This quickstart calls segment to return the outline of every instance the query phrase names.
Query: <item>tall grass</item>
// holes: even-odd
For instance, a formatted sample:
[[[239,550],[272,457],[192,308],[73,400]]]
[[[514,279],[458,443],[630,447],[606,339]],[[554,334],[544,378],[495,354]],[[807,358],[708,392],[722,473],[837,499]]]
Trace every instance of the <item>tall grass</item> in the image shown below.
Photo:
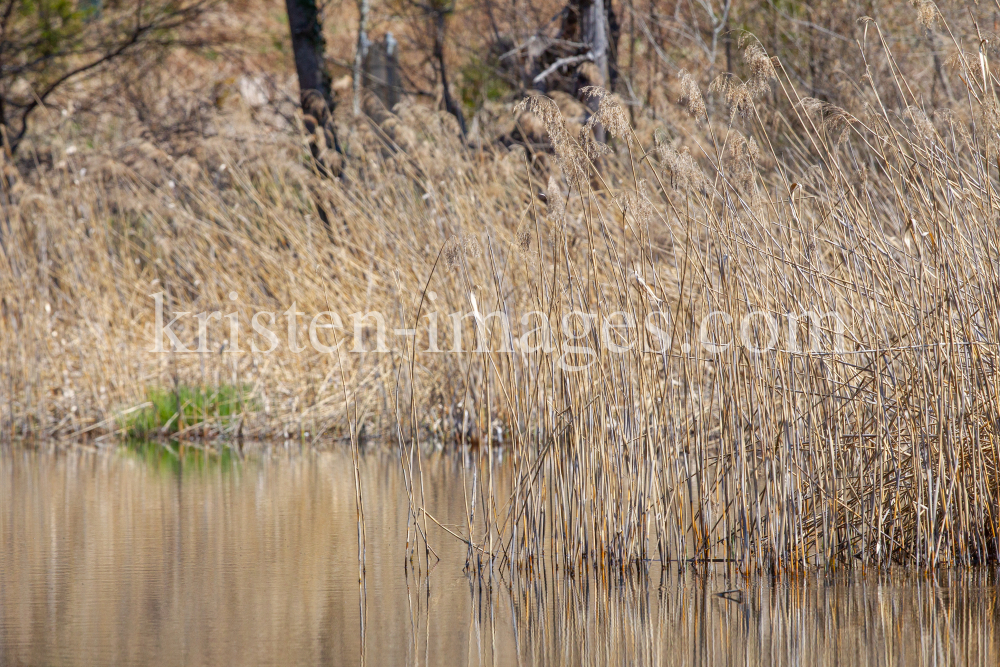
[[[635,129],[615,98],[594,90],[595,121],[612,137],[609,148],[569,129],[552,103],[534,97],[517,119],[544,124],[555,151],[463,144],[448,116],[406,104],[348,127],[344,180],[329,180],[311,170],[304,139],[255,124],[253,110],[234,112],[221,136],[205,140],[198,158],[173,158],[126,131],[92,151],[67,151],[81,139],[65,124],[43,142],[37,179],[8,188],[2,225],[2,425],[8,437],[72,439],[113,430],[119,411],[140,405],[149,386],[247,387],[237,418],[246,436],[309,440],[319,446],[375,435],[396,440],[406,476],[412,546],[427,546],[434,517],[423,491],[421,459],[428,446],[456,447],[472,456],[467,525],[447,529],[466,542],[473,567],[533,570],[543,561],[568,569],[629,568],[650,561],[725,560],[746,571],[852,563],[907,563],[923,567],[993,561],[1000,555],[997,362],[998,106],[987,48],[956,57],[965,100],[945,109],[926,109],[914,80],[898,68],[876,23],[865,21],[862,60],[873,62],[850,110],[800,95],[798,83],[753,40],[743,44],[742,74],[719,78],[707,94],[693,78],[682,79],[690,133],[672,140],[645,118]],[[286,312],[382,312],[389,328],[418,328],[382,353],[348,324],[325,342],[346,341],[340,353],[320,354],[228,348],[220,325],[201,354],[153,353],[152,293],[163,292],[167,311],[237,313],[246,337],[253,312]],[[495,318],[467,320],[460,353],[426,353],[428,315],[437,312],[444,332],[449,312],[505,313],[513,331],[507,337]],[[788,314],[837,312],[845,324],[843,350],[829,321],[787,331]],[[512,342],[545,320],[558,347],[529,350]],[[750,312],[768,313],[781,323],[773,350],[754,352],[771,334]],[[644,321],[655,312],[670,342],[618,324]],[[190,317],[173,330],[190,342],[198,323]],[[711,354],[699,340],[705,336],[734,344]],[[583,334],[574,311],[595,314],[590,334]],[[618,348],[608,347],[604,327],[611,326]],[[574,339],[594,354],[562,347]]]
[[[505,414],[515,475],[512,490],[494,488],[491,446],[480,508],[486,525],[475,531],[476,498],[470,501],[470,556],[479,567],[533,570],[545,559],[570,571],[598,568],[626,569],[647,561],[726,561],[747,572],[846,563],[906,563],[922,567],[995,561],[1000,553],[998,526],[997,262],[997,99],[986,50],[958,62],[968,87],[968,111],[938,110],[933,123],[898,68],[876,23],[864,19],[872,39],[863,46],[865,59],[880,51],[891,76],[878,82],[867,69],[863,117],[798,94],[782,68],[751,39],[744,50],[746,78],[721,76],[711,87],[731,107],[730,123],[709,127],[708,173],[670,145],[658,149],[666,174],[658,173],[620,105],[602,92],[596,118],[619,140],[619,162],[597,157],[568,133],[553,104],[537,98],[526,105],[545,123],[575,200],[578,229],[557,218],[549,240],[537,230],[536,205],[530,207],[540,251],[536,272],[490,241],[485,311],[547,313],[557,340],[574,339],[571,311],[596,313],[595,329],[661,312],[670,316],[671,342],[651,346],[642,327],[616,329],[624,355],[594,333],[585,337],[599,357],[583,371],[564,371],[556,358],[565,351],[470,355],[467,367],[496,380],[477,387],[481,415]],[[760,94],[773,89],[785,97],[799,131],[782,135],[781,152],[757,105]],[[769,331],[747,313],[783,322],[803,311],[839,314],[846,326],[843,347],[833,326]],[[699,119],[706,114],[700,91],[685,80],[688,109]],[[697,343],[699,337],[735,343],[720,352]],[[481,278],[468,278],[461,272],[470,295]],[[770,335],[779,344],[760,353]]]

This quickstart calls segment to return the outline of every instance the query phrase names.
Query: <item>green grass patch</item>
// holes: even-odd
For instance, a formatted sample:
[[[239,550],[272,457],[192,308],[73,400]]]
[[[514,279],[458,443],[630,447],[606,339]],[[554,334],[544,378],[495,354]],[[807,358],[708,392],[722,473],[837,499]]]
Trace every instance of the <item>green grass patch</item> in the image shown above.
[[[124,415],[121,419],[120,428],[128,438],[145,438],[150,436],[175,434],[194,425],[208,423],[220,429],[228,427],[239,414],[259,410],[259,401],[249,398],[253,387],[248,385],[240,388],[229,385],[223,385],[217,388],[182,386],[175,390],[158,387],[146,389],[146,407]]]

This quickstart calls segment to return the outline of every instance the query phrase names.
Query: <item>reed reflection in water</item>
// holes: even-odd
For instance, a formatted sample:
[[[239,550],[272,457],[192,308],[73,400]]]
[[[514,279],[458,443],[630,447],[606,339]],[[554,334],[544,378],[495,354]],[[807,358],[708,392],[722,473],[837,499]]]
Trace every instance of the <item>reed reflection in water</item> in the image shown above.
[[[0,452],[0,665],[289,665],[293,664],[446,665],[591,664],[746,665],[1000,665],[999,614],[996,570],[837,574],[745,582],[720,567],[663,570],[654,562],[645,574],[622,579],[571,578],[548,572],[529,580],[504,571],[490,583],[465,573],[466,546],[431,525],[432,544],[442,558],[427,572],[405,567],[407,504],[398,455],[390,449],[370,451],[361,458],[367,532],[365,633],[361,633],[353,469],[349,452],[305,453],[278,447],[257,450],[242,460],[227,454],[189,454],[180,459],[173,452],[154,446],[110,452],[71,451],[58,453],[11,450]],[[459,532],[466,522],[464,481],[472,476],[457,456],[433,455],[423,461],[428,506],[438,520]]]

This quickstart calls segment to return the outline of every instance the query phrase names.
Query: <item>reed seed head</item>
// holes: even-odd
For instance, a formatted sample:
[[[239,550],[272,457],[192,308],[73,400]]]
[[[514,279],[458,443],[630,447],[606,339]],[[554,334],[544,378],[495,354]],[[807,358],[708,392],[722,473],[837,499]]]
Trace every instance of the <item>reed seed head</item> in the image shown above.
[[[592,129],[599,122],[612,137],[625,137],[631,132],[631,124],[619,98],[615,95],[598,86],[588,86],[581,89],[581,94],[589,98],[598,100],[598,110],[588,119],[587,126]]]
[[[707,110],[701,90],[694,78],[687,70],[680,71],[681,96],[678,101],[686,110],[689,115],[697,119],[707,116]]]
[[[932,122],[924,112],[918,107],[911,105],[906,110],[904,117],[908,118],[913,124],[914,128],[919,136],[924,139],[930,141],[936,140],[937,134],[936,129]]]
[[[919,24],[926,30],[931,30],[938,19],[939,15],[938,10],[935,4],[932,0],[911,0],[911,5],[915,7],[917,11],[917,19]]]
[[[577,140],[573,138],[566,127],[565,120],[555,102],[551,99],[542,95],[531,94],[516,104],[514,108],[515,117],[525,111],[530,111],[541,120],[552,143],[557,162],[570,183],[582,191],[587,181],[586,170],[586,155]]]
[[[462,247],[467,258],[471,260],[478,258],[482,255],[482,249],[478,240],[474,235],[464,235],[462,239]]]
[[[531,242],[531,233],[527,224],[523,222],[519,227],[515,233],[515,244],[520,254],[527,256],[530,250]]]
[[[583,152],[590,161],[593,162],[602,156],[610,154],[612,150],[607,144],[598,141],[594,138],[592,125],[589,124],[582,127],[579,136],[579,144]]]
[[[758,43],[753,42],[744,50],[744,60],[750,72],[750,76],[746,84],[752,96],[759,97],[770,89],[770,83],[778,78],[772,60]]]
[[[732,115],[744,119],[750,118],[753,107],[753,96],[750,87],[732,74],[724,73],[716,78],[709,87],[709,91],[721,95],[729,107]]]
[[[648,226],[656,214],[656,211],[647,194],[648,183],[643,179],[638,182],[638,191],[626,191],[619,199],[619,204],[623,208],[642,226]]]
[[[547,191],[548,203],[547,218],[552,222],[558,226],[563,226],[566,213],[566,201],[561,191],[560,185],[557,179],[551,174],[548,181]]]
[[[456,270],[460,265],[462,248],[458,237],[453,236],[446,242],[443,254],[446,266],[450,270]]]
[[[848,136],[851,128],[857,119],[841,107],[809,97],[801,99],[799,105],[807,115],[813,118],[818,127],[825,129],[831,136],[836,136],[836,144],[838,145],[844,142]]]
[[[684,191],[695,190],[704,191],[707,183],[704,175],[691,154],[689,148],[685,147],[679,152],[673,147],[665,143],[659,143],[656,149],[661,163],[666,168],[671,185],[676,189]]]
[[[732,145],[730,164],[732,178],[742,189],[747,189],[752,185],[753,180],[760,157],[760,150],[758,144],[752,136],[748,137],[738,134]]]

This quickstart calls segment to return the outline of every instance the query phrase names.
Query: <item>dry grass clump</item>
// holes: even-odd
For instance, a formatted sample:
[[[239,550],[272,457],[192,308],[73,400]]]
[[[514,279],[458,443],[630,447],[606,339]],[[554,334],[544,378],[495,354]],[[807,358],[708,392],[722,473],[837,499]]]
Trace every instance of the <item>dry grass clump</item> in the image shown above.
[[[864,116],[803,100],[794,81],[754,43],[745,49],[749,78],[724,77],[717,86],[734,113],[705,118],[705,135],[655,147],[642,144],[615,98],[600,91],[596,121],[616,139],[606,145],[587,127],[577,139],[550,98],[531,96],[519,105],[545,124],[559,173],[535,150],[466,146],[449,116],[413,104],[348,127],[343,181],[312,171],[305,136],[261,130],[244,111],[226,118],[226,134],[207,142],[196,171],[167,156],[141,159],[145,172],[124,163],[121,147],[64,153],[65,165],[11,190],[2,229],[0,352],[4,434],[65,438],[108,431],[122,410],[141,406],[149,386],[238,387],[237,404],[257,407],[222,419],[207,414],[179,434],[278,436],[328,443],[330,434],[395,436],[406,475],[412,545],[425,538],[433,516],[421,491],[421,457],[427,445],[457,446],[472,459],[467,526],[447,528],[467,543],[471,560],[490,568],[533,568],[544,559],[569,569],[632,567],[648,561],[726,560],[747,571],[861,562],[936,565],[993,561],[1000,555],[997,354],[1000,265],[995,225],[1000,199],[985,138],[998,130],[992,115],[956,108],[937,115],[934,138],[914,108],[926,108],[898,70],[891,99],[873,82],[857,93]],[[201,353],[153,353],[152,294],[161,292],[167,313],[236,313],[244,339],[230,346],[225,318],[214,323]],[[331,352],[308,351],[308,316],[336,312],[343,326],[314,332]],[[758,107],[768,89],[795,112],[777,131]],[[282,340],[274,352],[249,324],[261,310]],[[371,319],[353,324],[349,315],[378,311],[386,321],[385,341]],[[968,77],[973,99],[989,100],[988,77]],[[193,314],[173,330],[193,342],[199,323]],[[693,89],[685,90],[692,116],[709,115]],[[456,342],[450,326],[453,312],[463,324]],[[429,351],[432,320],[441,352]]]

